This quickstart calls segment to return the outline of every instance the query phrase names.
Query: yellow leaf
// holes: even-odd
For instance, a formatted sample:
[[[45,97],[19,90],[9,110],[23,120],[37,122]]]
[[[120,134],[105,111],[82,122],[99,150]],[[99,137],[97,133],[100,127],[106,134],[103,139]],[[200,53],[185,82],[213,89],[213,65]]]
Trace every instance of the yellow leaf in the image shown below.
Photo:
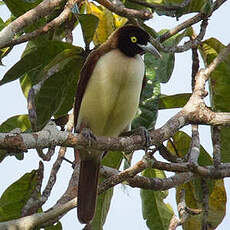
[[[91,2],[86,2],[86,10],[88,14],[92,14],[99,18],[99,22],[98,26],[94,35],[93,41],[95,45],[96,46],[101,44],[106,41],[110,34],[115,30],[114,19],[112,12],[102,6],[98,6],[95,4]]]
[[[128,21],[127,18],[122,17],[118,15],[114,14],[113,16],[114,20],[114,24],[116,28],[118,28],[124,25],[126,25],[124,24]]]

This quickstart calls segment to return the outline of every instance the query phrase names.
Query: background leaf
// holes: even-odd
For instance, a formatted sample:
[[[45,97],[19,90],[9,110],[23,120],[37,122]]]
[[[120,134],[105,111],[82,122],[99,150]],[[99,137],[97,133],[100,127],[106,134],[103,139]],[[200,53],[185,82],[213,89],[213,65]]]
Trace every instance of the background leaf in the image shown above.
[[[159,229],[164,230],[168,230],[168,227],[171,219],[173,215],[173,211],[170,205],[169,204],[165,204],[163,200],[168,196],[168,192],[166,191],[159,191],[147,190],[141,189],[142,209],[143,217],[146,221],[147,227],[151,230]],[[165,178],[165,174],[163,171],[155,169],[147,169],[142,172],[142,175],[148,177],[153,178],[157,177],[158,178]]]
[[[30,122],[28,116],[29,115],[17,115],[10,118],[3,122],[0,126],[0,132],[5,133],[6,133],[10,132],[16,128],[20,128],[21,130],[21,132],[23,132],[29,129],[30,129]],[[13,155],[19,160],[22,160],[24,156],[24,153],[9,153],[5,150],[0,150],[0,162],[3,161],[3,160],[6,156]]]
[[[35,189],[37,182],[38,179],[37,170],[33,170],[29,173],[27,173],[18,180],[8,187],[2,195],[0,199],[0,221],[2,222],[21,217],[21,213],[22,209],[25,205]]]
[[[217,227],[222,221],[225,215],[226,211],[226,201],[227,203],[226,193],[223,180],[208,180],[208,183],[211,184],[212,188],[210,191],[209,199],[208,220],[209,227],[208,229],[212,230],[217,229]],[[202,210],[202,196],[199,194],[203,194],[202,193],[200,185],[200,179],[197,179],[183,185],[178,186],[176,189],[177,203],[178,201],[178,197],[181,190],[182,189],[186,190],[185,191],[186,197],[185,196],[186,204],[189,208],[190,208]],[[200,215],[190,216],[187,220],[183,225],[183,229],[186,230],[202,229],[202,214],[203,216],[202,212]]]
[[[96,213],[91,224],[92,229],[102,230],[109,210],[111,201],[113,194],[113,189],[115,188],[110,188],[110,189],[99,195],[97,200]],[[121,152],[110,152],[106,154],[102,161],[102,165],[118,169],[120,167],[123,156]],[[99,183],[101,183],[105,178],[100,177]]]
[[[230,55],[228,58],[217,66],[217,67],[212,73],[209,79],[210,96],[211,106],[214,111],[223,112],[230,112],[230,89],[229,91],[230,83]],[[213,38],[210,38],[202,43],[200,50],[205,63],[209,65],[225,46],[217,40]],[[222,127],[220,133],[221,131],[221,162],[230,162],[230,153],[229,155],[230,144],[229,140],[230,136],[230,127]]]
[[[38,5],[38,4],[43,1],[41,0],[26,1],[24,0],[4,0],[4,2],[7,6],[8,8],[14,16],[18,17],[26,12],[31,9]]]
[[[49,63],[58,53],[63,51],[65,49],[69,49],[75,47],[71,45],[71,44],[63,42],[57,41],[45,41],[43,42],[38,45],[31,42],[27,46],[23,56],[16,64],[7,71],[3,78],[0,82],[0,85],[2,85],[9,82],[17,79],[25,75],[26,73],[30,77],[30,81],[34,84],[38,83],[38,79],[36,79],[36,77],[43,67]]]
[[[183,158],[189,151],[191,143],[191,137],[184,132],[182,131],[178,131],[172,138],[173,144],[173,146],[169,140],[167,143],[167,147],[169,151],[173,154],[178,156],[179,157]],[[200,154],[198,160],[198,164],[204,166],[208,165],[212,165],[212,159],[211,157],[205,150],[201,145],[200,148]]]
[[[179,108],[184,107],[184,106],[187,102],[189,99],[191,95],[191,93],[182,93],[184,94],[168,95],[161,95],[159,99],[159,103],[158,108],[161,109],[166,109]]]
[[[218,224],[220,224],[225,214],[226,208],[226,193],[223,180],[215,180],[207,179],[210,194],[209,199],[209,209],[208,213],[209,213],[208,221],[210,224],[210,229],[215,229]],[[180,186],[176,187],[177,195],[177,203],[178,201],[178,197],[181,189],[185,189],[186,199],[186,204],[189,208],[200,209],[202,210],[202,191],[200,183],[200,178],[199,178]],[[171,142],[167,142],[167,147],[170,152],[177,155],[182,158],[188,153],[190,146],[191,142],[191,138],[184,132],[180,131],[175,134],[172,139],[174,146],[172,146]],[[195,216],[191,216],[186,222],[183,226],[183,230],[203,229],[201,228],[202,222],[202,215],[197,215]],[[200,155],[198,160],[198,164],[204,166],[208,165],[212,165],[212,160],[211,156],[210,156],[201,145],[200,151]]]
[[[86,47],[88,47],[90,43],[93,39],[94,34],[98,25],[99,20],[95,15],[91,14],[80,14],[77,16],[79,21],[80,22],[83,34],[84,41],[86,45]]]
[[[44,83],[35,98],[35,104],[37,117],[36,126],[36,130],[39,130],[43,128],[53,115],[58,116],[64,115],[71,109],[73,105],[75,92],[80,71],[84,61],[84,59],[81,54],[82,54],[82,50],[77,47],[76,48],[64,51],[58,55],[58,64],[56,64],[56,58],[49,66],[51,69],[54,63],[55,68],[57,67],[56,71],[52,74],[49,77]],[[50,71],[48,67],[44,73],[46,76],[46,71]]]

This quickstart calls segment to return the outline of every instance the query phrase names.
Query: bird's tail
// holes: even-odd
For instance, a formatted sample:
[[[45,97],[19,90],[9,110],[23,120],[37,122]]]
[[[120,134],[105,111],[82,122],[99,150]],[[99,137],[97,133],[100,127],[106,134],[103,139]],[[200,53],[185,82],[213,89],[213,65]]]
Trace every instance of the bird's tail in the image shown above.
[[[77,212],[79,221],[86,224],[90,222],[93,218],[95,213],[97,194],[98,177],[99,173],[100,165],[100,161],[95,159],[93,159],[81,160],[80,165],[80,172],[78,188],[78,199]]]

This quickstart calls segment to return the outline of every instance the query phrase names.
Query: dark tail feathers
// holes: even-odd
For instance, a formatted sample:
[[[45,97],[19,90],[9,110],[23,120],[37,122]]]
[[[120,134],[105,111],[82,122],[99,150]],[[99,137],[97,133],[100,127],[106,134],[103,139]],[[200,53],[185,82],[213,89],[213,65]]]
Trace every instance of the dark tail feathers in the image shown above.
[[[100,166],[100,162],[94,159],[89,159],[91,160],[82,160],[80,164],[80,174],[78,188],[78,199],[77,212],[79,221],[86,224],[90,222],[93,218],[95,213],[96,204],[97,192],[98,177]]]

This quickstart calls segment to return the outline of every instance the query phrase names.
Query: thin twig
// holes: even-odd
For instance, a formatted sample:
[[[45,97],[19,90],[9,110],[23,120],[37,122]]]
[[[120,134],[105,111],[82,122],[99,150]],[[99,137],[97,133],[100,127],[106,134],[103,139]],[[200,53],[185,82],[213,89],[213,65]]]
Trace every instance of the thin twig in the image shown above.
[[[105,7],[111,11],[121,16],[129,18],[139,18],[143,20],[147,20],[151,18],[152,18],[152,13],[148,10],[138,10],[127,8],[125,8],[123,4],[113,4],[113,2],[108,0],[97,0],[97,2]]]
[[[195,77],[199,70],[199,59],[197,47],[193,48],[192,49],[192,77],[191,75],[192,82],[191,80],[192,91],[194,91],[195,83]]]
[[[208,217],[209,201],[209,190],[208,185],[206,180],[202,178],[201,180],[201,184],[202,194],[203,195],[202,200],[203,211],[202,226],[202,230],[208,230]]]
[[[190,165],[190,167],[195,168],[198,166],[198,160],[200,153],[200,141],[198,129],[198,125],[193,125],[191,126],[192,128],[192,137],[190,149],[188,154],[189,158],[188,156],[188,161]]]
[[[221,127],[215,126],[213,126],[212,129],[212,135],[213,151],[213,157],[214,165],[215,167],[219,167],[221,163],[221,136],[220,131],[221,133]]]
[[[45,161],[50,161],[51,157],[54,155],[55,151],[55,146],[52,146],[48,148],[47,153],[44,153],[42,149],[36,148],[36,150],[40,158]]]
[[[178,4],[169,5],[163,4],[165,5],[151,3],[139,0],[129,0],[130,2],[137,3],[137,4],[145,6],[154,10],[167,11],[174,11],[182,9],[188,5],[191,1],[192,0],[184,0],[182,3]]]
[[[40,160],[37,176],[37,182],[35,188],[35,189],[32,194],[30,198],[27,202],[25,206],[23,207],[21,212],[22,216],[27,216],[36,213],[41,206],[40,205],[37,201],[39,198],[41,193],[41,189],[44,173],[44,166],[42,162]]]
[[[8,41],[4,43],[4,46],[1,46],[0,44],[0,48],[4,47],[13,46],[17,44],[20,44],[27,41],[31,40],[40,35],[46,33],[52,29],[53,29],[59,26],[65,22],[69,17],[71,13],[71,9],[73,5],[69,3],[73,1],[71,1],[69,0],[65,8],[58,17],[55,18],[44,26],[35,30],[35,31],[22,35],[18,38],[13,39]]]
[[[202,13],[200,13],[180,24],[174,28],[168,31],[159,37],[158,40],[160,42],[162,42],[166,40],[172,36],[185,29],[193,25],[194,24],[198,23],[199,21],[203,20],[204,14]],[[228,0],[216,0],[213,5],[213,9],[208,16],[208,17],[223,4],[223,3]]]

